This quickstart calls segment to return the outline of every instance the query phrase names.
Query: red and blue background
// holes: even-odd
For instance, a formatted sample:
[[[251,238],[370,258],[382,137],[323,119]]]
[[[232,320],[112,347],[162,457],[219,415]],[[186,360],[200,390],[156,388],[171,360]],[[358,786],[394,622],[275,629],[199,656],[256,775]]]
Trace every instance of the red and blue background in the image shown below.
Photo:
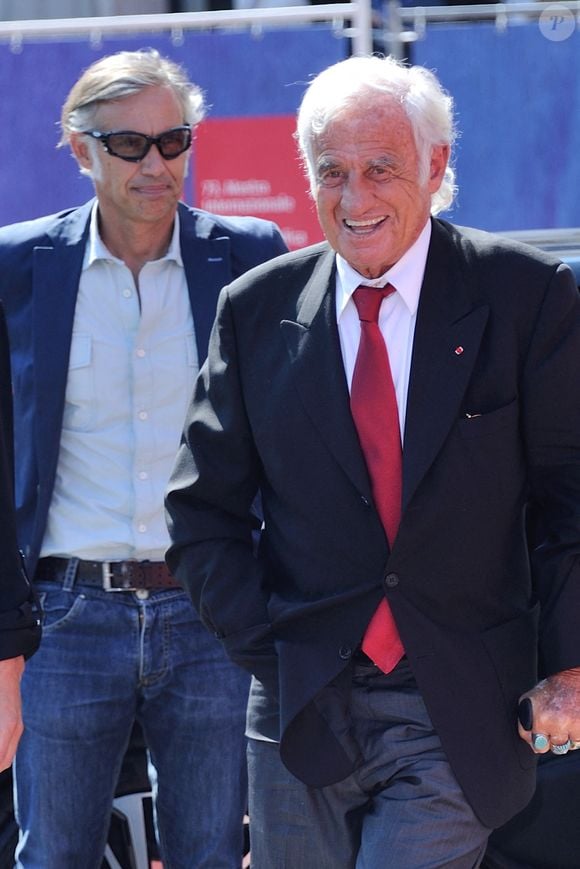
[[[92,193],[90,181],[80,175],[68,149],[57,149],[59,113],[65,97],[82,70],[100,56],[119,50],[153,47],[182,64],[204,92],[210,109],[196,136],[184,197],[188,203],[226,214],[255,214],[277,221],[292,248],[318,241],[321,236],[293,139],[295,112],[310,78],[325,67],[349,55],[349,40],[325,24],[298,24],[292,27],[251,30],[186,31],[178,45],[167,35],[137,34],[121,38],[109,36],[94,48],[86,37],[24,41],[19,52],[0,44],[0,225],[27,219],[83,203]],[[564,42],[552,42],[541,34],[537,22],[521,22],[500,31],[491,23],[465,23],[429,26],[425,40],[414,42],[412,60],[433,69],[455,98],[459,130],[456,164],[460,193],[450,217],[457,222],[495,230],[580,226],[580,27]]]

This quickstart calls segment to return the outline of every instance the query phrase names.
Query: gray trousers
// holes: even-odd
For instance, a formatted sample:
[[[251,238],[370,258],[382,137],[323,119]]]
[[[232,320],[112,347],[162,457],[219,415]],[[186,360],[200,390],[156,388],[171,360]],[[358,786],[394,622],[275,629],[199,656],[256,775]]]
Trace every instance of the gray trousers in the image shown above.
[[[388,676],[373,666],[354,665],[350,709],[354,736],[360,746],[363,762],[356,772],[341,782],[322,788],[310,788],[295,778],[281,763],[277,743],[248,740],[250,837],[252,869],[437,869],[474,869],[480,865],[490,831],[475,816],[451,770],[420,695],[406,659]]]

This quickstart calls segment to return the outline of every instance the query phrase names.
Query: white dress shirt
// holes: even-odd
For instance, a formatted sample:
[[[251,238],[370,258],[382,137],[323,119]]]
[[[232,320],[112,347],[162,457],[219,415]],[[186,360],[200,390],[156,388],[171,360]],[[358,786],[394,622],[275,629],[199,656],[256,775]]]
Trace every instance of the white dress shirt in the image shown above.
[[[96,205],[93,211],[75,311],[58,467],[41,556],[72,556],[94,560],[120,560],[128,558],[162,560],[169,543],[163,508],[164,492],[175,457],[198,365],[194,326],[179,241],[179,219],[176,215],[171,243],[165,256],[142,266],[137,288],[131,272],[123,261],[111,255],[99,237]]]
[[[396,394],[402,441],[404,432],[406,409],[414,335],[419,298],[424,275],[431,233],[431,223],[429,219],[416,241],[396,264],[383,275],[373,280],[364,277],[353,268],[337,253],[336,302],[336,314],[342,354],[347,383],[350,390],[356,357],[360,339],[360,323],[352,295],[359,285],[382,287],[389,283],[396,287],[396,292],[383,299],[379,314],[379,326],[386,344]]]

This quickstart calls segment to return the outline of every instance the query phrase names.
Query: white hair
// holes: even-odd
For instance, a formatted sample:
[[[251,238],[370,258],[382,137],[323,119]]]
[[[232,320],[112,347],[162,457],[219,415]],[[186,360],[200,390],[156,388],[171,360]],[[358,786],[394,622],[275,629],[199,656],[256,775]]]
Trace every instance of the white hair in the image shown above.
[[[433,73],[420,66],[406,66],[392,57],[356,56],[330,66],[313,79],[304,96],[298,112],[296,137],[312,192],[316,189],[317,181],[314,160],[314,142],[338,112],[356,105],[368,92],[381,92],[388,98],[395,98],[402,107],[410,122],[418,154],[420,183],[426,183],[429,176],[432,148],[437,145],[447,145],[451,151],[455,137],[453,118],[453,99],[444,90]],[[440,188],[431,196],[431,213],[436,214],[450,206],[456,193],[454,169],[448,164]]]

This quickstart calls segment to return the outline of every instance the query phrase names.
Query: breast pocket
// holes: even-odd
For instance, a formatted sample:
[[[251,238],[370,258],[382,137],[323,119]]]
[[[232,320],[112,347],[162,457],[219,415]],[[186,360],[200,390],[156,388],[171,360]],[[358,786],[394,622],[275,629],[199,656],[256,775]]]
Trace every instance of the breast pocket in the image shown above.
[[[490,436],[498,434],[510,429],[517,429],[518,417],[519,410],[517,401],[515,400],[506,405],[487,413],[479,414],[474,414],[461,420],[459,426],[459,431],[462,437],[467,438],[476,438]]]
[[[73,333],[70,354],[63,423],[64,428],[73,431],[88,431],[95,425],[97,408],[92,338],[90,334],[82,333]]]

